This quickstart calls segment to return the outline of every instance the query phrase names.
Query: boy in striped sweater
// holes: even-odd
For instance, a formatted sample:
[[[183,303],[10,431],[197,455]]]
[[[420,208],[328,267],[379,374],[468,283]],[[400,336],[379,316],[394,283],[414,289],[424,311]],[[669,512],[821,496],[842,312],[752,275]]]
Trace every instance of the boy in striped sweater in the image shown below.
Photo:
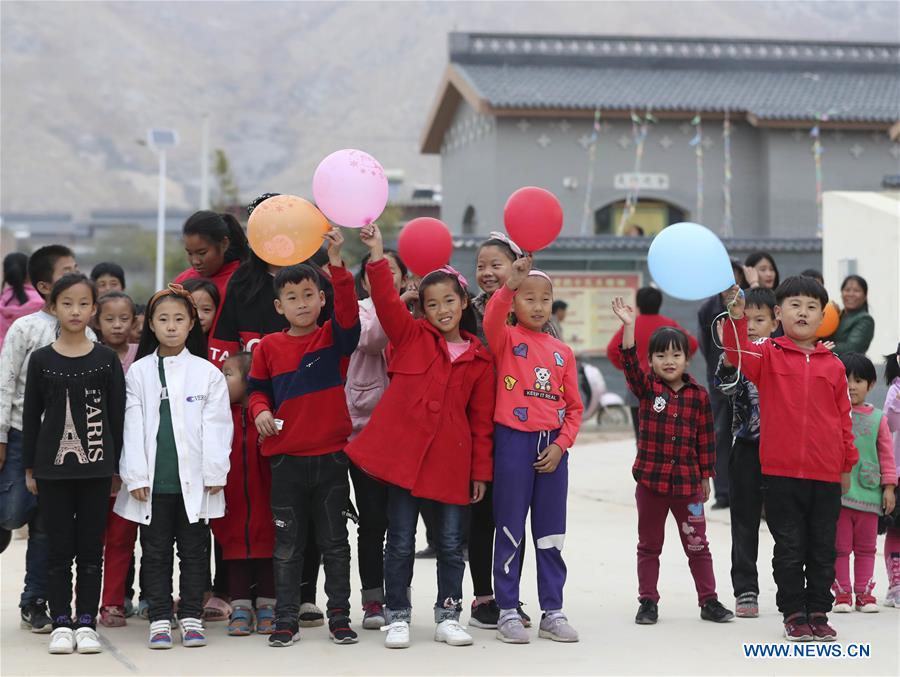
[[[329,263],[334,289],[334,313],[320,328],[315,321],[326,301],[317,271],[305,263],[281,269],[275,276],[276,309],[287,318],[290,328],[264,337],[256,348],[250,374],[250,413],[263,440],[262,455],[269,458],[272,471],[271,505],[276,532],[273,557],[276,593],[276,628],[269,638],[269,646],[289,646],[299,639],[298,621],[301,577],[310,516],[315,524],[315,536],[323,556],[330,635],[337,644],[356,643],[357,635],[349,626],[350,550],[343,512],[349,500],[348,459],[343,450],[352,428],[343,385],[350,357],[358,345],[360,327],[353,275],[343,266],[340,253],[343,237],[337,228],[327,233]]]

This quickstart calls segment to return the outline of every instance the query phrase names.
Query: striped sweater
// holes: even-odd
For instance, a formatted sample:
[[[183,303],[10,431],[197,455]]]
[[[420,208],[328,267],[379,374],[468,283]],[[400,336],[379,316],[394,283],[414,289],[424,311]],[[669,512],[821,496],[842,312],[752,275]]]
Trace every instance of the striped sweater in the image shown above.
[[[275,417],[284,421],[280,434],[265,439],[262,445],[262,455],[269,456],[284,454],[300,456],[322,455],[343,449],[351,432],[351,423],[344,392],[344,381],[349,360],[359,341],[360,329],[357,301],[352,274],[345,269],[331,267],[334,290],[334,310],[332,318],[306,336],[291,336],[287,330],[264,336],[254,351],[249,381],[250,401],[249,409],[253,421],[262,411],[272,411]]]

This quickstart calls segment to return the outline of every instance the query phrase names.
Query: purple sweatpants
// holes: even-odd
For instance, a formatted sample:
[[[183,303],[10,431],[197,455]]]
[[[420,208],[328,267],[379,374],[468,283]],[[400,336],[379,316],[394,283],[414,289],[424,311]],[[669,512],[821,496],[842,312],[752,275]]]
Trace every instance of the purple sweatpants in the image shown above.
[[[495,598],[500,609],[515,609],[519,602],[519,586],[522,546],[524,541],[526,516],[531,508],[531,525],[536,554],[539,602],[543,611],[563,609],[563,591],[567,570],[561,554],[565,536],[568,473],[566,452],[553,473],[537,473],[533,467],[539,453],[557,438],[558,432],[521,432],[496,423],[494,434],[493,514],[496,526],[493,570]]]

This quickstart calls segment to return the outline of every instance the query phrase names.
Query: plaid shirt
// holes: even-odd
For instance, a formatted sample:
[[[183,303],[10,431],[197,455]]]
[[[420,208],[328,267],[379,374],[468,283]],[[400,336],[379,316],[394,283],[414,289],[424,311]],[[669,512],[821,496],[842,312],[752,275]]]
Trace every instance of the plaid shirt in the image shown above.
[[[622,350],[628,386],[639,400],[639,431],[637,445],[637,455],[632,471],[635,480],[654,492],[676,496],[695,496],[698,492],[701,478],[714,477],[715,455],[715,440],[713,420],[707,391],[687,374],[683,375],[685,386],[676,392],[653,374],[645,374],[640,368],[635,347]]]

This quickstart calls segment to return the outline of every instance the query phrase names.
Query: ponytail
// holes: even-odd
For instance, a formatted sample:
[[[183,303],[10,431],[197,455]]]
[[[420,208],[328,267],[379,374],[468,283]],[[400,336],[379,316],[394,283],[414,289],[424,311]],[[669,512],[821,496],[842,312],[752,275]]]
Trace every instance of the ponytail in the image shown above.
[[[224,254],[225,262],[237,261],[242,262],[248,258],[249,252],[249,246],[247,238],[242,227],[238,221],[232,214],[226,213],[221,214],[206,210],[201,210],[193,214],[188,218],[183,227],[183,235],[198,235],[215,244],[222,244],[227,236],[230,244]]]
[[[3,261],[3,285],[9,286],[20,305],[24,305],[28,301],[28,297],[25,291],[25,283],[27,279],[27,268],[28,258],[26,254],[19,252],[13,252],[6,256]]]

